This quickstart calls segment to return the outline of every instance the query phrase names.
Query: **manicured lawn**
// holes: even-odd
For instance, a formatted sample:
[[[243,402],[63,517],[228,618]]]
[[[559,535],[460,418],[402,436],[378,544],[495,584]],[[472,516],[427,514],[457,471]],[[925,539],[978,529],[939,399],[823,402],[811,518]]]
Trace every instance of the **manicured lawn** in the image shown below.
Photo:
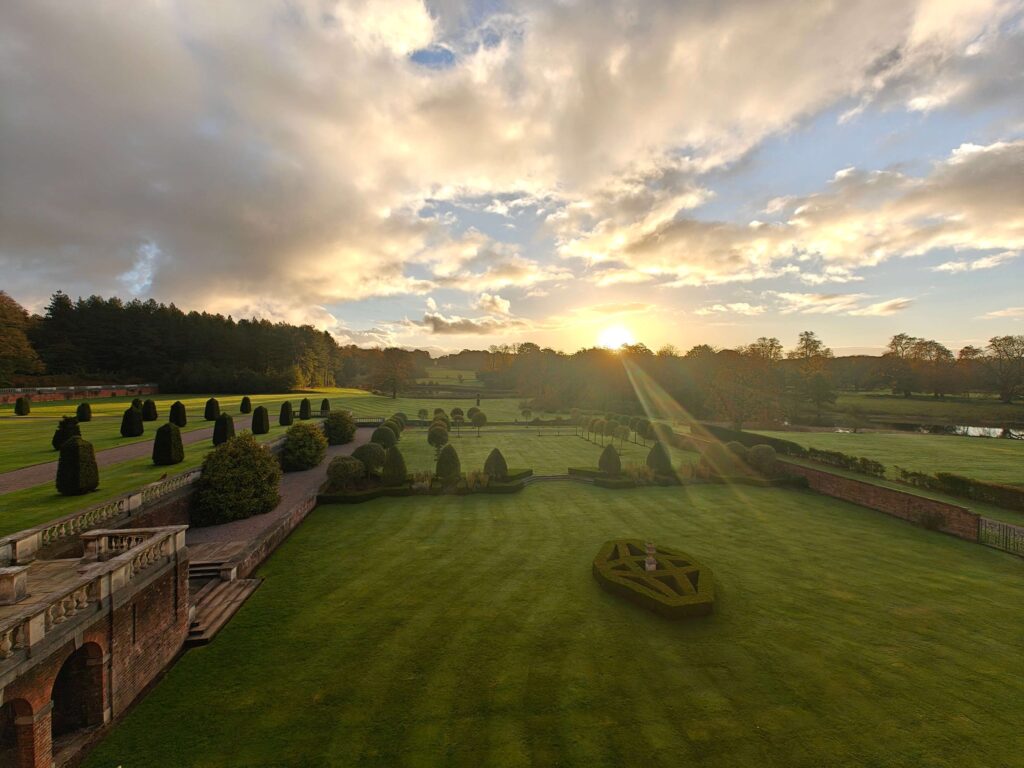
[[[977,426],[1004,426],[1011,423],[1024,423],[1024,403],[1018,401],[1012,404],[1001,403],[996,397],[976,394],[969,397],[948,396],[940,399],[925,395],[917,395],[907,398],[885,391],[875,392],[841,392],[835,404],[831,409],[840,425],[844,423],[843,411],[853,405],[861,407],[867,415],[878,421],[972,425]]]
[[[1009,484],[1024,484],[1024,440],[933,435],[914,433],[856,433],[804,432],[765,432],[759,433],[792,441],[804,446],[836,451],[877,460],[886,466],[888,477],[898,478],[897,466],[916,471],[931,473],[942,471],[963,475],[984,481]]]
[[[522,427],[514,428],[483,428],[478,439],[476,429],[463,427],[460,435],[453,429],[450,433],[450,442],[459,454],[463,471],[480,470],[491,450],[496,447],[500,449],[509,467],[521,469],[532,468],[536,474],[565,474],[569,467],[596,468],[603,446],[574,436],[571,427],[559,430]],[[404,431],[399,444],[409,472],[434,471],[436,463],[435,449],[426,442],[427,431],[419,428],[409,428]],[[622,465],[643,464],[650,449],[627,441],[622,447],[617,439],[614,447],[619,451]]]
[[[612,766],[832,766],[1019,766],[1019,726],[1024,716],[1024,564],[1022,560],[805,492],[708,486],[615,492],[558,482],[508,497],[419,497],[317,509],[262,570],[265,582],[211,646],[189,652],[92,754],[89,766]],[[619,537],[649,538],[684,550],[714,570],[718,600],[713,617],[672,624],[598,589],[589,566],[602,541]]]
[[[100,486],[96,491],[80,496],[62,496],[57,493],[53,481],[33,487],[0,495],[0,536],[4,536],[104,502],[158,480],[165,474],[175,475],[201,465],[204,456],[213,449],[212,440],[201,440],[200,442],[185,446],[185,458],[182,463],[172,466],[155,466],[149,456],[99,468]],[[256,436],[262,442],[281,437],[288,428],[272,424],[269,434]]]

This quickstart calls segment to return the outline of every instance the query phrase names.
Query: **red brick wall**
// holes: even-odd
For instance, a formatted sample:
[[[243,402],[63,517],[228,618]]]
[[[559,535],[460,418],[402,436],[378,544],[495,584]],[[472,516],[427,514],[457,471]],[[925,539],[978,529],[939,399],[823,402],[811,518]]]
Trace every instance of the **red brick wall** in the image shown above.
[[[21,396],[27,396],[31,402],[39,402],[72,400],[77,401],[98,398],[132,396],[140,396],[159,393],[158,387],[140,387],[129,389],[123,387],[105,388],[98,390],[85,390],[74,392],[35,392],[11,393],[0,393],[0,403],[6,404],[13,403]]]
[[[971,541],[978,541],[979,516],[962,507],[900,491],[845,477],[826,471],[788,462],[787,467],[790,472],[807,478],[810,488],[820,493],[857,504],[921,525],[933,517],[937,520],[940,514],[943,522],[937,526],[937,530]]]

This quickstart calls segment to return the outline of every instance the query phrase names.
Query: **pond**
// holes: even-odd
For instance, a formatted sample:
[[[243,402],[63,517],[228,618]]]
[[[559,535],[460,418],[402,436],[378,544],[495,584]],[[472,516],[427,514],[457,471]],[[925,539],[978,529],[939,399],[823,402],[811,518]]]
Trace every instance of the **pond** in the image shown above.
[[[892,422],[877,425],[901,431],[919,432],[927,434],[932,434],[1024,440],[1024,428],[974,426],[970,425],[940,425],[898,422]],[[850,431],[841,429],[836,431]]]

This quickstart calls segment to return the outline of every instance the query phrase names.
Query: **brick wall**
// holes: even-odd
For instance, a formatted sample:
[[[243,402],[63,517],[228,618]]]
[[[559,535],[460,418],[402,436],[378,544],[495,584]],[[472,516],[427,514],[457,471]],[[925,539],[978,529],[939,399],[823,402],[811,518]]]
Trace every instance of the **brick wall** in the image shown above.
[[[88,390],[84,389],[73,392],[65,391],[39,391],[25,388],[23,392],[0,392],[0,404],[13,404],[20,396],[27,396],[31,402],[64,401],[77,401],[100,398],[135,396],[140,396],[159,393],[159,389],[155,386],[142,386],[138,387],[105,387],[99,390]]]
[[[935,526],[937,530],[970,541],[978,541],[979,516],[962,507],[838,475],[824,470],[788,463],[786,468],[794,474],[807,478],[810,488],[820,493],[847,501],[906,520],[918,525]]]

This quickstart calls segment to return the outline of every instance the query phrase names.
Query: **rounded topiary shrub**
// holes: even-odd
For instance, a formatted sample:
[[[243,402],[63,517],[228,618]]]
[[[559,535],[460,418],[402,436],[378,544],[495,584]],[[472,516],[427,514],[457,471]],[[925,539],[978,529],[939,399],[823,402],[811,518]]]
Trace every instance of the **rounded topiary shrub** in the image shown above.
[[[143,406],[143,401],[139,398],[135,397],[131,402],[131,407],[136,408],[141,410]]]
[[[99,482],[98,469],[92,444],[79,437],[72,437],[61,446],[56,477],[56,490],[62,495],[80,495],[96,489]]]
[[[407,415],[403,412],[397,412],[391,417],[399,421],[403,429],[407,427],[409,419]]]
[[[252,404],[251,400],[249,396],[245,396],[241,399],[239,411],[243,414],[247,414],[252,412]]]
[[[252,416],[251,428],[253,433],[257,435],[262,434],[267,434],[270,430],[269,412],[266,407],[261,405],[256,407]]]
[[[142,410],[143,421],[154,421],[158,419],[158,410],[155,401],[151,399],[148,399],[143,403]]]
[[[326,453],[327,441],[320,427],[314,424],[296,424],[288,429],[280,457],[282,468],[287,472],[308,470],[320,464]]]
[[[393,419],[389,419],[383,422],[382,426],[392,430],[395,434],[396,440],[400,440],[403,429],[400,423]]]
[[[480,411],[479,407],[473,406],[466,411],[466,416],[471,420],[476,413]]]
[[[198,526],[218,524],[270,512],[278,504],[281,470],[277,459],[250,434],[243,433],[212,451],[205,457],[191,510],[191,524]]]
[[[446,412],[443,408],[437,407],[436,409],[435,407],[433,414],[435,418],[439,416],[444,416]]]
[[[396,487],[406,485],[408,478],[408,473],[403,455],[399,449],[395,446],[387,448],[382,471],[382,481],[385,486],[392,487]]]
[[[450,414],[452,419],[461,418],[465,418],[465,413],[462,408],[456,407],[451,409]]]
[[[386,456],[386,449],[378,443],[370,442],[357,447],[351,455],[362,462],[368,474],[380,472],[384,464]]]
[[[294,414],[292,405],[290,401],[286,401],[281,404],[279,415],[279,426],[291,426],[294,420]]]
[[[471,421],[472,425],[477,429],[479,438],[480,429],[487,424],[487,415],[482,411],[478,411],[472,416]]]
[[[312,416],[312,412],[310,400],[304,397],[300,403],[299,414],[300,420],[309,420]]]
[[[87,401],[79,404],[76,410],[76,417],[79,423],[86,423],[91,421],[92,416],[91,405]]]
[[[382,425],[375,429],[371,436],[371,441],[379,444],[386,449],[393,447],[397,442],[397,438],[394,431],[386,426]]]
[[[141,410],[134,407],[129,407],[123,414],[120,430],[120,434],[124,437],[132,437],[141,436],[144,431],[144,425]]]
[[[184,450],[179,427],[169,422],[157,429],[153,445],[152,458],[154,464],[162,466],[181,463],[184,459]]]
[[[58,424],[51,442],[54,450],[60,450],[61,446],[69,439],[81,436],[81,431],[77,419],[69,416],[64,416]]]
[[[505,480],[508,476],[508,469],[506,461],[499,449],[493,448],[485,461],[484,468],[484,472],[490,477],[497,480]]]
[[[657,475],[668,475],[672,473],[672,465],[671,458],[664,444],[660,442],[656,442],[648,454],[645,465]]]
[[[217,418],[214,425],[213,438],[213,445],[217,446],[226,442],[230,439],[235,436],[235,428],[233,418],[228,413],[222,413]]]
[[[389,423],[393,425],[397,428],[399,438],[406,427],[405,421],[397,414],[394,414],[386,420],[385,423]]]
[[[209,398],[205,404],[204,413],[204,419],[207,421],[215,421],[220,414],[220,408],[219,401],[214,398]]]
[[[776,451],[772,446],[765,444],[758,444],[749,448],[746,457],[746,461],[749,466],[764,476],[771,476],[777,473],[779,468],[779,464]]]
[[[435,424],[428,429],[427,438],[428,443],[438,451],[449,442],[449,431],[441,424]]]
[[[746,460],[748,449],[745,445],[737,441],[731,441],[725,445],[736,457],[742,461]]]
[[[186,427],[187,421],[187,413],[184,404],[180,401],[176,401],[172,405],[169,411],[169,422],[174,424],[180,428]]]
[[[353,456],[339,456],[332,459],[327,470],[328,486],[329,490],[347,490],[351,488],[366,476],[366,468],[363,462]]]
[[[329,412],[324,423],[324,430],[327,440],[330,445],[335,445],[346,444],[352,441],[356,432],[356,425],[354,420],[348,412],[344,411]]]
[[[16,399],[14,410],[16,416],[26,416],[30,414],[31,410],[30,401],[27,397],[21,396]]]
[[[439,453],[436,465],[436,475],[440,480],[446,484],[454,483],[461,478],[461,463],[456,449],[450,444],[443,447]]]
[[[621,460],[617,451],[610,443],[604,447],[598,462],[598,468],[602,473],[610,475],[617,475],[621,473]]]

